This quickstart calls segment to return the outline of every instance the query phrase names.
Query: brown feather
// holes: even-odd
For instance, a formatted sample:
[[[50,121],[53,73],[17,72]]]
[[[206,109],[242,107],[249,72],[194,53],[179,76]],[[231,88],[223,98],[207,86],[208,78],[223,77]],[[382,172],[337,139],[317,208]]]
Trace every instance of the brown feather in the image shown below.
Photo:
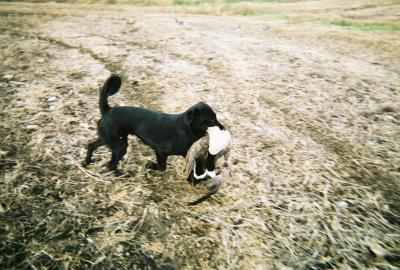
[[[206,181],[206,183],[208,186],[208,193],[197,200],[188,205],[194,205],[199,203],[205,200],[209,197],[216,193],[219,189],[220,185],[224,182],[229,175],[231,166],[229,158],[230,148],[230,144],[225,149],[219,152],[216,157],[216,162],[217,176],[213,177]],[[194,143],[190,148],[185,158],[186,163],[185,165],[184,174],[187,179],[194,168],[195,160],[199,158],[207,159],[209,144],[209,138],[208,134]]]

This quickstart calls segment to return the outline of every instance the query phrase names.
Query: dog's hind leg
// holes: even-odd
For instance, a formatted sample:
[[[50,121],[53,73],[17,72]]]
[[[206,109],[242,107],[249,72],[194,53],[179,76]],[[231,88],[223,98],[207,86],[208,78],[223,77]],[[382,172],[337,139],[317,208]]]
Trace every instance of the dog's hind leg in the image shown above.
[[[148,168],[152,170],[154,170],[165,171],[166,169],[167,155],[158,151],[156,151],[157,163],[153,162],[149,162],[147,165]]]
[[[157,152],[156,155],[157,159],[158,167],[160,171],[165,171],[166,169],[167,156],[166,154]]]
[[[114,142],[111,146],[112,153],[112,157],[108,165],[108,168],[114,172],[116,176],[120,176],[122,174],[118,169],[118,164],[119,162],[127,152],[127,145],[128,147],[127,137],[118,140]]]
[[[88,146],[87,154],[85,162],[87,166],[88,165],[92,162],[92,155],[94,151],[95,150],[99,147],[105,145],[105,144],[102,139],[98,138],[100,139],[98,139],[94,141],[89,143]]]

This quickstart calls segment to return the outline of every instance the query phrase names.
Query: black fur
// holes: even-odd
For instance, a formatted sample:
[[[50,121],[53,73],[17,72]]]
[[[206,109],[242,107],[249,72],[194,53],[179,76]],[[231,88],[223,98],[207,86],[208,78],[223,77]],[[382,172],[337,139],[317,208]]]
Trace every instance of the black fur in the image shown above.
[[[107,100],[108,96],[117,93],[121,85],[121,78],[116,75],[112,75],[104,84],[100,92],[99,104],[101,115],[97,128],[99,138],[88,145],[86,160],[86,164],[90,164],[92,155],[94,150],[101,146],[106,145],[112,150],[112,156],[108,166],[109,169],[114,171],[117,176],[121,174],[117,167],[120,160],[122,159],[126,152],[128,144],[127,138],[129,134],[139,137],[141,141],[153,148],[155,151],[157,162],[151,162],[148,166],[150,169],[163,171],[166,169],[166,162],[169,155],[178,155],[185,156],[188,150],[193,143],[205,135],[208,127],[213,126],[219,126],[222,130],[224,127],[216,120],[216,115],[210,106],[205,103],[201,102],[191,107],[181,114],[168,114],[154,111],[138,107],[110,107]]]

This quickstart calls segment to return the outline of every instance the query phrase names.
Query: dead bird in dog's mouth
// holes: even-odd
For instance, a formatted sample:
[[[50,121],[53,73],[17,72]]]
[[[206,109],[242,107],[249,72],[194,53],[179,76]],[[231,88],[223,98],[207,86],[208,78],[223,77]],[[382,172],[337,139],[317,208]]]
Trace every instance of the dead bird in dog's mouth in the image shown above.
[[[191,206],[196,205],[206,200],[213,195],[218,192],[221,185],[228,178],[231,168],[230,154],[231,136],[227,130],[222,130],[217,127],[211,127],[206,130],[208,134],[193,144],[189,150],[185,160],[186,160],[186,164],[184,173],[190,183],[194,185],[204,181],[208,187],[208,191],[205,195],[187,205]]]

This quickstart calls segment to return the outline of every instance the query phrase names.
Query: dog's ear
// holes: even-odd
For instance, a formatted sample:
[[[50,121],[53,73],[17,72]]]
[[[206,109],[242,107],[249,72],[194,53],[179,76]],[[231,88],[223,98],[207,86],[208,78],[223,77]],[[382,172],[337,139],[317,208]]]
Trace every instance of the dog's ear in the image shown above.
[[[190,108],[186,113],[185,122],[189,127],[194,119],[197,109],[197,108],[193,107],[195,108]]]

